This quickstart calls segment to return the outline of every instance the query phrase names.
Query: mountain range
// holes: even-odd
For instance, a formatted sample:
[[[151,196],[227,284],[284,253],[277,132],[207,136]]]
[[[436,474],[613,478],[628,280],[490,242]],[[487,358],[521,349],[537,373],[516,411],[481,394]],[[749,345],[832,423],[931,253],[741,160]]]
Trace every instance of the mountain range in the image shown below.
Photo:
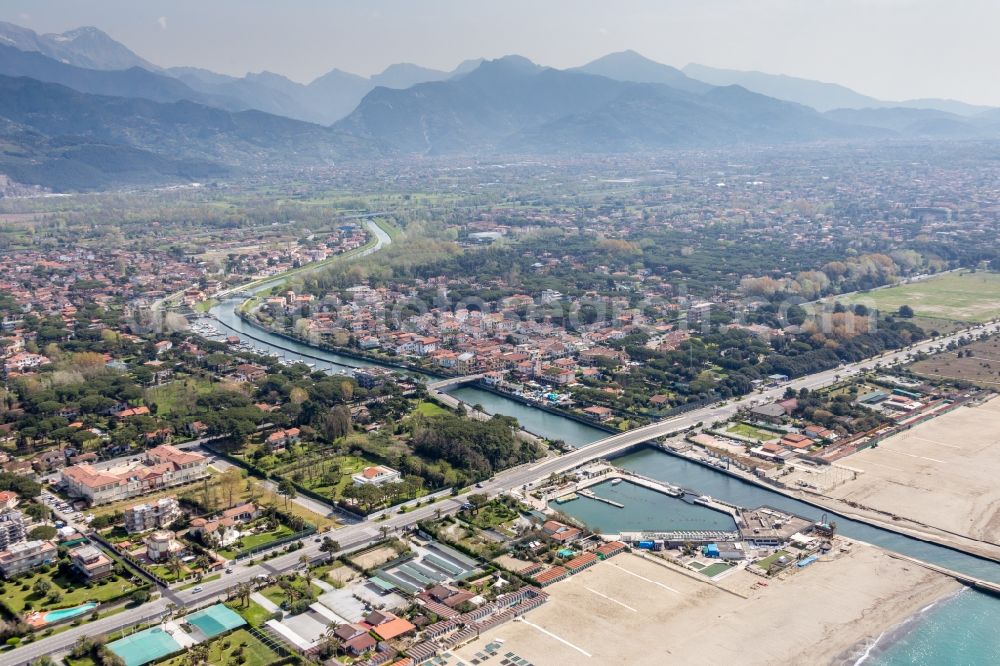
[[[393,65],[369,78],[335,69],[305,85],[268,71],[235,77],[191,67],[160,69],[95,28],[82,28],[57,35],[44,35],[0,22],[0,173],[15,181],[57,189],[94,189],[126,184],[212,178],[254,170],[329,164],[361,159],[415,155],[575,154],[637,152],[677,148],[831,140],[1000,138],[1000,111],[947,100],[913,100],[901,103],[883,102],[837,85],[761,73],[688,66],[682,70],[650,60],[633,51],[613,53],[576,68],[561,70],[540,66],[520,56],[464,62],[449,72],[406,63]]]
[[[854,91],[842,85],[756,71],[745,71],[714,68],[692,63],[683,68],[683,73],[692,78],[715,86],[738,85],[752,91],[780,99],[809,106],[819,111],[828,111],[836,109],[905,108],[934,110],[971,117],[990,109],[990,107],[973,105],[954,100],[933,98],[898,101],[884,101]]]

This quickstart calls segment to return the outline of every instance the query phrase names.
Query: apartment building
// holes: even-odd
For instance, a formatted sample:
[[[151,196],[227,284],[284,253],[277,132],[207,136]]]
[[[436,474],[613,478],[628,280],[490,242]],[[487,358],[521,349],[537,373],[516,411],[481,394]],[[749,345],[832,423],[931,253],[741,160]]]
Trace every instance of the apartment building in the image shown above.
[[[62,484],[71,496],[86,499],[93,506],[131,498],[153,491],[196,481],[207,476],[207,458],[199,454],[181,450],[171,445],[161,445],[147,450],[145,462],[130,462],[103,469],[87,464],[74,465],[61,470]]]
[[[114,568],[114,562],[96,547],[92,545],[82,545],[70,551],[69,556],[73,567],[87,580],[97,580],[112,575]]]
[[[175,497],[165,497],[152,502],[136,504],[127,508],[124,512],[126,530],[130,533],[134,533],[163,528],[182,516],[181,510]]]
[[[57,559],[57,549],[54,543],[50,541],[35,540],[15,544],[8,549],[0,552],[0,572],[5,578],[9,579],[44,564],[54,563]]]
[[[4,550],[8,549],[12,546],[25,540],[26,534],[24,519],[23,514],[19,511],[11,510],[0,513],[0,550]]]

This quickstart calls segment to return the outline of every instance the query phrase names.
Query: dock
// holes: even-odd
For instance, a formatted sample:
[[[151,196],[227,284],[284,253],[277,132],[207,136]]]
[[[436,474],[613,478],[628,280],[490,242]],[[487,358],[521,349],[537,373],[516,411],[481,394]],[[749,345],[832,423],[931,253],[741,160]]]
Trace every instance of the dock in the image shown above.
[[[581,489],[577,493],[581,496],[594,500],[619,508],[625,508],[625,505],[619,502],[595,495],[591,490]]]

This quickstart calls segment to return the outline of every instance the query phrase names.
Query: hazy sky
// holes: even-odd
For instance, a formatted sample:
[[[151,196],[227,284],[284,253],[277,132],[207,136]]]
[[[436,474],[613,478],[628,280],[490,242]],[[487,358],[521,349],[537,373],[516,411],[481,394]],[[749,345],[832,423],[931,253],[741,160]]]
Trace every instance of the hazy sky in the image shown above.
[[[200,66],[232,75],[267,69],[305,82],[335,67],[368,76],[395,62],[411,62],[448,70],[464,59],[517,53],[552,67],[574,66],[610,52],[631,48],[661,62],[677,66],[692,62],[721,67],[768,71],[840,83],[879,98],[950,97],[976,103],[1000,105],[1000,38],[1000,0],[491,0],[355,0],[1,0],[0,18],[43,32],[58,32],[83,25],[95,25],[155,64]]]

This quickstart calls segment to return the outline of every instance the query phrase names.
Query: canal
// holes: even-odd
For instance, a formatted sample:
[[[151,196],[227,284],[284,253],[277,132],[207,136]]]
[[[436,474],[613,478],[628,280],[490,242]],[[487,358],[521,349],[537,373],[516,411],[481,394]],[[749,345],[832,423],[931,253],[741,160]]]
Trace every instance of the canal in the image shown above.
[[[973,651],[996,649],[995,619],[1000,616],[1000,599],[969,589],[954,599],[937,605],[924,619],[900,630],[891,643],[869,656],[869,663],[888,666],[912,663],[942,663],[938,657],[947,657],[950,643],[931,639],[942,628],[959,626],[967,637],[979,637]],[[557,508],[604,532],[687,529],[718,529],[720,514],[628,483],[616,486],[594,487],[595,494],[626,504],[623,510],[582,497]],[[767,505],[815,520],[821,517],[823,510],[704,466],[647,447],[616,459],[615,465],[725,501],[747,507]],[[886,549],[990,581],[1000,582],[1000,564],[838,516],[828,517],[837,523],[838,531],[848,537],[871,543]],[[527,430],[550,439],[560,439],[573,446],[582,446],[604,438],[609,433],[561,416],[473,387],[464,385],[451,392],[469,405],[479,404],[488,412],[514,416]],[[274,335],[243,322],[235,312],[240,300],[229,300],[214,307],[210,313],[243,339],[288,358],[314,363],[317,368],[333,372],[377,364],[321,350]],[[930,654],[931,662],[920,660]]]
[[[500,395],[471,386],[461,386],[450,390],[450,394],[470,405],[480,404],[487,413],[508,415],[516,418],[523,428],[532,433],[553,440],[561,439],[572,447],[582,446],[607,437],[607,432],[583,423],[533,407]],[[375,363],[320,349],[275,335],[245,322],[236,311],[242,301],[238,299],[231,299],[222,302],[211,309],[210,314],[223,324],[225,328],[258,347],[278,353],[285,358],[315,364],[315,368],[335,373],[356,368],[379,366]],[[425,380],[431,378],[416,372],[406,373]]]
[[[768,505],[817,520],[823,511],[804,503],[706,467],[653,449],[643,449],[614,460],[616,465],[723,500],[746,507]],[[897,552],[991,581],[1000,582],[1000,564],[837,516],[833,516],[841,533]],[[608,433],[579,422],[470,386],[455,388],[451,393],[470,405],[479,404],[488,412],[513,416],[528,430],[549,439],[561,439],[574,446],[581,446],[607,437]],[[316,367],[334,372],[360,367],[370,367],[377,364],[322,350],[277,336],[247,324],[234,312],[240,300],[228,300],[214,307],[210,313],[228,327],[259,347],[280,352],[284,357],[315,363]],[[580,501],[580,506],[605,505],[582,498],[559,508],[572,516],[572,505]],[[603,523],[594,527],[608,532],[633,529],[629,527],[610,529],[613,523]],[[666,511],[668,497],[660,495],[661,511]],[[628,525],[637,524],[628,518]]]

